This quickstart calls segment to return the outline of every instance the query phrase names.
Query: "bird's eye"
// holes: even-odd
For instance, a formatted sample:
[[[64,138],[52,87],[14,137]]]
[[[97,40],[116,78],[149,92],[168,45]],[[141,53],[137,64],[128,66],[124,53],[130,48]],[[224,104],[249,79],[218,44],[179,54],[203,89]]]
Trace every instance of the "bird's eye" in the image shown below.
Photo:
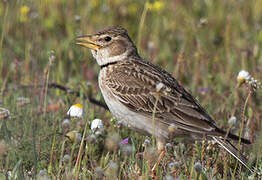
[[[111,37],[107,36],[105,37],[105,41],[109,42],[111,39]]]

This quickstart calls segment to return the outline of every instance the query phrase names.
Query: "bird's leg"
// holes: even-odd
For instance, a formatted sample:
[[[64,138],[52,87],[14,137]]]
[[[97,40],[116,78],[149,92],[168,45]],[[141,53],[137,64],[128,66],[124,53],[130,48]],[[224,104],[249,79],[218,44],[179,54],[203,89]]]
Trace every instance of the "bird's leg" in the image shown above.
[[[157,147],[159,155],[157,162],[156,162],[151,170],[152,172],[152,179],[157,179],[156,174],[156,170],[158,166],[161,162],[163,158],[164,157],[166,152],[165,145],[165,141],[161,140],[157,140]]]
[[[165,149],[163,150],[161,151],[163,152],[161,152],[157,161],[154,165],[151,171],[152,171],[152,179],[154,177],[155,179],[156,175],[156,169],[162,160],[165,155],[166,151]]]

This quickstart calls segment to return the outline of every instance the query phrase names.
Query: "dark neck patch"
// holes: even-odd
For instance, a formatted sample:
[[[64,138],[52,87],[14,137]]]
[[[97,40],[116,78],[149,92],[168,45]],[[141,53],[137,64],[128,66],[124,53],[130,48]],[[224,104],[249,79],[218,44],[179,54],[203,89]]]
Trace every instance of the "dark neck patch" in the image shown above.
[[[118,61],[113,61],[115,62],[110,62],[106,64],[100,66],[101,70],[102,69],[110,65],[113,65],[118,63]]]

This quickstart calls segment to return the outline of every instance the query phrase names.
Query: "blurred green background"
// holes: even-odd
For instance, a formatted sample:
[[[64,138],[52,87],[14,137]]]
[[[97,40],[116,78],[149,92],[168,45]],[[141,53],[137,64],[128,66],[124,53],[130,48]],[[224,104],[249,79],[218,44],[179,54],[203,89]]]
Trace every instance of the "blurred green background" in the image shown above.
[[[41,105],[41,92],[32,88],[22,90],[18,87],[32,85],[37,86],[46,80],[46,71],[48,70],[48,81],[58,83],[83,92],[87,91],[86,82],[91,82],[92,88],[91,92],[94,98],[102,100],[97,84],[97,77],[99,68],[88,50],[75,45],[73,40],[80,35],[91,34],[108,26],[121,26],[127,29],[131,38],[135,43],[141,56],[162,67],[170,73],[195,96],[214,118],[221,128],[229,128],[227,121],[232,116],[237,116],[237,124],[240,124],[242,116],[242,109],[249,90],[244,87],[237,88],[237,75],[240,70],[245,69],[258,81],[262,79],[262,0],[170,0],[161,1],[127,0],[21,0],[0,0],[0,86],[1,90],[0,105],[9,109],[13,117],[12,121],[7,121],[7,127],[1,126],[2,130],[0,138],[6,141],[17,137],[11,133],[18,131],[21,149],[6,158],[1,157],[4,162],[0,169],[14,168],[17,161],[21,159],[28,159],[25,169],[32,169],[34,162],[38,170],[47,166],[49,161],[38,164],[34,161],[50,156],[46,151],[50,151],[53,136],[47,137],[48,141],[40,138],[59,129],[55,124],[62,122],[62,117],[69,105],[76,102],[81,102],[88,107],[87,119],[98,117],[108,120],[112,117],[100,109],[89,105],[89,101],[82,98],[69,97],[58,90],[49,90],[44,101],[46,105],[62,99],[65,105],[58,113],[46,114],[42,117],[35,113],[35,108]],[[261,102],[261,89],[258,89],[248,101],[247,110],[244,114],[246,119],[248,132],[247,137],[253,140],[258,136],[262,109]],[[24,96],[31,99],[32,104],[23,110],[16,106],[16,97]],[[24,151],[35,152],[35,147],[26,144],[38,144],[38,141],[44,142],[44,153],[45,157],[41,157],[43,149],[34,156],[27,155]],[[126,130],[122,134],[134,133]],[[49,68],[50,57],[53,61]],[[31,128],[36,127],[36,133]],[[7,145],[12,148],[16,145]],[[37,122],[35,127],[33,122]],[[144,137],[134,134],[138,137]],[[17,90],[9,90],[13,88]]]
[[[62,0],[51,0],[35,1],[16,0],[12,1],[0,1],[0,25],[1,29],[0,54],[1,62],[0,66],[1,74],[0,83],[7,77],[8,82],[12,82],[16,67],[19,71],[16,81],[20,83],[29,83],[33,81],[35,76],[39,74],[47,62],[50,51],[54,51],[56,61],[51,74],[51,79],[63,83],[76,79],[80,81],[89,81],[93,79],[91,71],[97,69],[90,53],[74,44],[74,40],[76,36],[95,32],[107,26],[120,25],[127,29],[131,37],[137,44],[140,53],[146,58],[160,65],[171,73],[175,74],[177,78],[190,86],[192,91],[196,90],[196,85],[203,87],[209,84],[213,77],[217,82],[227,86],[241,69],[246,69],[260,78],[262,73],[258,73],[261,67],[261,50],[262,34],[261,30],[262,12],[262,1],[236,1],[232,0],[218,1],[207,0],[165,1],[129,1],[113,0],[101,1],[91,0],[87,1],[81,0],[70,1]],[[183,60],[180,67],[176,68],[179,57],[183,53]]]

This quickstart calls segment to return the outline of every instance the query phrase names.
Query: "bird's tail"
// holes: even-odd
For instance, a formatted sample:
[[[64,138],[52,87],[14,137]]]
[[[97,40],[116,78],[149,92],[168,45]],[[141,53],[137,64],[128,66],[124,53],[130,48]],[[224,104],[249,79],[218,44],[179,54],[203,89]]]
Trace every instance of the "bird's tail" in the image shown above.
[[[248,162],[244,155],[242,155],[238,149],[233,145],[229,142],[231,141],[222,138],[216,137],[211,137],[221,146],[234,157],[243,165],[252,173],[254,172],[254,170],[248,166]]]
[[[251,144],[251,143],[248,139],[242,138],[229,132],[228,134],[227,132],[222,130],[223,129],[216,128],[216,132],[217,132],[223,136],[227,135],[228,138],[234,140],[235,141],[239,141],[240,139],[241,143],[247,144]]]

